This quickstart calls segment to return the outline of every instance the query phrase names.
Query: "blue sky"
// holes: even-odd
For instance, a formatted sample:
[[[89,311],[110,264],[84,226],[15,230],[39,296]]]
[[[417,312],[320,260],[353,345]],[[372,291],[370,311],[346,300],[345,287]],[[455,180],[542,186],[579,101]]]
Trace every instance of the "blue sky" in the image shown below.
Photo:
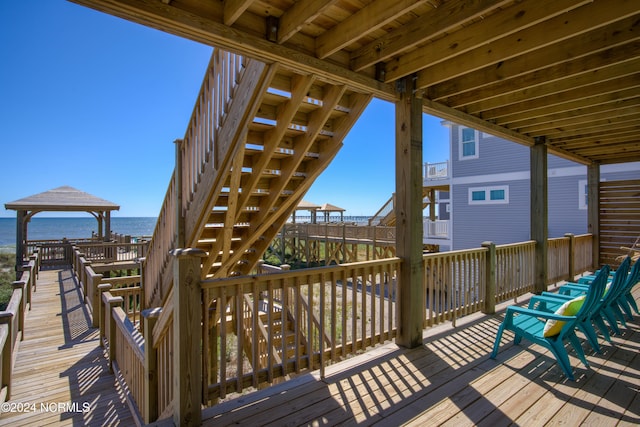
[[[183,138],[212,48],[61,0],[0,0],[0,114],[2,183],[0,187],[0,200],[2,204],[64,185],[69,185],[119,204],[122,208],[114,216],[157,216],[173,169],[174,161],[173,139]],[[347,215],[370,215],[375,213],[394,191],[394,105],[374,99],[344,142],[344,146],[332,163],[314,183],[304,199],[317,204],[329,203],[345,208]],[[440,119],[424,115],[424,161],[436,162],[448,159],[448,129],[440,124]],[[0,217],[15,217],[15,213],[1,207]]]

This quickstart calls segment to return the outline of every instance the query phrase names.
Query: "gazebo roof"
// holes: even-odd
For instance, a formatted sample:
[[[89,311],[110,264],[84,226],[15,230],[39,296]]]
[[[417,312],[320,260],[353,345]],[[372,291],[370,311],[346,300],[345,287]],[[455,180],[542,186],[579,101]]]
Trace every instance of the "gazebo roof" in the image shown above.
[[[334,205],[328,203],[324,203],[319,210],[321,211],[330,212],[344,212],[345,210],[344,208],[338,207]]]
[[[112,202],[100,198],[69,186],[64,186],[30,196],[11,202],[5,204],[5,208],[11,210],[50,211],[108,211],[119,210],[120,206]]]
[[[315,204],[304,200],[303,200],[296,206],[295,210],[306,210],[313,211],[321,209],[321,206]]]

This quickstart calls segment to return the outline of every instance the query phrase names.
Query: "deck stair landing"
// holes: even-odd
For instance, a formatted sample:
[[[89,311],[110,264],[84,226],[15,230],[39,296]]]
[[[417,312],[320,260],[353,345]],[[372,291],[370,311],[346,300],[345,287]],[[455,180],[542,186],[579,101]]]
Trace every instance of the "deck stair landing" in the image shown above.
[[[108,361],[98,340],[98,329],[91,327],[91,315],[82,300],[81,292],[70,269],[57,270],[44,270],[39,273],[37,292],[33,293],[33,309],[26,314],[24,340],[19,345],[13,372],[13,386],[11,400],[7,403],[24,409],[19,411],[0,414],[0,425],[23,426],[61,425],[78,426],[130,426],[135,424],[115,376],[109,373]]]

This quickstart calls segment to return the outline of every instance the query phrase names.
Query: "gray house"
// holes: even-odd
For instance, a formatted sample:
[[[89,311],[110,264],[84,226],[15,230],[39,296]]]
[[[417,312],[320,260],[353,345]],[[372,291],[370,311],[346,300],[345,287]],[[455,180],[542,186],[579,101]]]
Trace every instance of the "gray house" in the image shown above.
[[[438,217],[435,221],[425,220],[424,235],[425,243],[438,244],[441,251],[478,247],[484,241],[491,240],[498,244],[510,243],[528,240],[530,236],[530,156],[528,148],[485,133],[449,122],[444,122],[450,129],[450,160],[444,165],[425,164],[425,187],[448,184],[449,192],[441,191],[437,193]],[[567,233],[582,234],[587,232],[587,167],[549,154],[548,163],[548,216],[548,227],[549,237],[560,237]],[[601,181],[640,179],[640,162],[623,164],[603,165],[601,169]]]

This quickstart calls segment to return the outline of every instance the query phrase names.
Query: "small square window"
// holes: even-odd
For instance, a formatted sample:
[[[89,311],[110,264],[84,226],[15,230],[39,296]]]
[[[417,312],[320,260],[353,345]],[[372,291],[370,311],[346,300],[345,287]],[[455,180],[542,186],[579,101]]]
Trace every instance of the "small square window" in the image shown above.
[[[473,191],[472,194],[472,200],[475,201],[482,201],[486,200],[486,192],[484,191]]]
[[[509,204],[509,194],[508,185],[503,186],[479,187],[469,188],[469,205],[478,204]]]
[[[505,190],[503,189],[498,189],[494,190],[491,190],[490,193],[490,200],[504,200],[505,198]]]

